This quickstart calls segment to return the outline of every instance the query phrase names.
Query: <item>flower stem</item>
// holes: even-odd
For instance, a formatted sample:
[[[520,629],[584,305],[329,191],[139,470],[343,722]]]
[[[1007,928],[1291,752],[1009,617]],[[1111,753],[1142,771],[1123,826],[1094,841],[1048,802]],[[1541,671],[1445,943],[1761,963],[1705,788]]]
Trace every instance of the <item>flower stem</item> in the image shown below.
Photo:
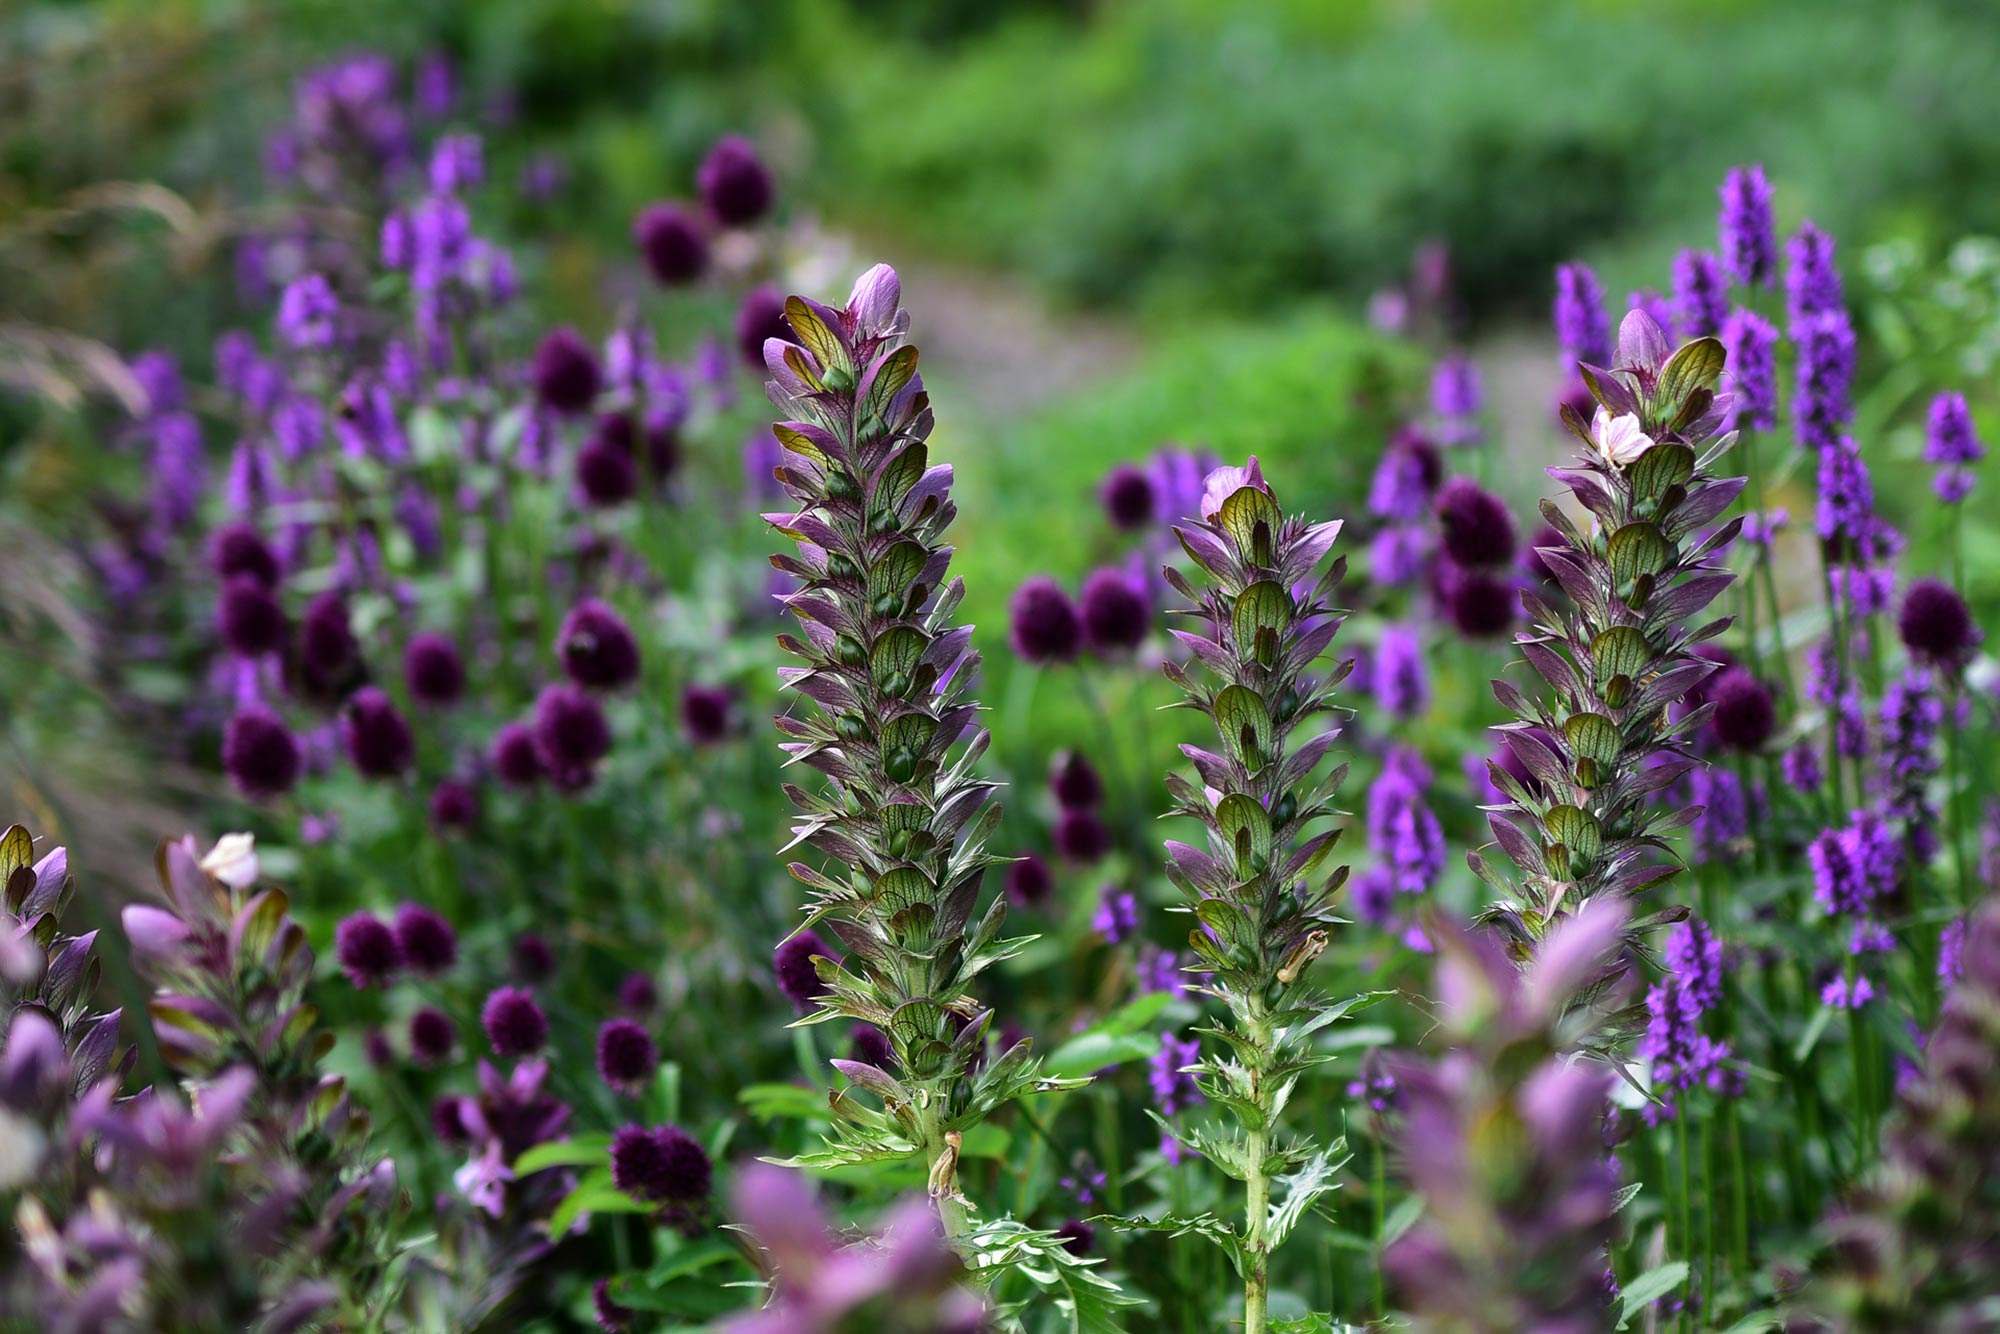
[[[1270,1182],[1265,1167],[1269,1121],[1264,1118],[1248,1132],[1245,1167],[1246,1196],[1244,1242],[1245,1334],[1265,1334],[1269,1278],[1267,1228],[1269,1213]],[[1264,1075],[1270,1052],[1270,1027],[1260,1007],[1249,1016],[1249,1030],[1256,1043],[1251,1072],[1252,1101],[1265,1118],[1269,1117],[1264,1094]]]

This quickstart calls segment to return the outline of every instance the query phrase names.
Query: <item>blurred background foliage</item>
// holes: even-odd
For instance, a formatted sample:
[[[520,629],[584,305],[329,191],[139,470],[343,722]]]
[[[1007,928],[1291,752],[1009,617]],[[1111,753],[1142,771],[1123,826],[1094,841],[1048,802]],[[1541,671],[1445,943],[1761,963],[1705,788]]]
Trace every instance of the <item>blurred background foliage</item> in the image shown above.
[[[1939,347],[1993,348],[2000,325],[1992,247],[1959,239],[2000,228],[2000,33],[1984,0],[1685,0],[1673,7],[1622,0],[1265,0],[1261,3],[923,0],[287,0],[17,0],[0,14],[0,331],[16,342],[62,331],[95,341],[43,349],[53,377],[91,380],[93,351],[167,343],[199,377],[215,334],[243,317],[232,240],[257,228],[263,128],[279,121],[297,71],[359,45],[404,58],[450,55],[478,109],[496,180],[552,168],[561,187],[545,197],[503,192],[498,230],[549,239],[527,279],[537,311],[599,331],[637,290],[628,229],[638,206],[679,191],[717,133],[747,131],[777,168],[793,219],[817,217],[859,263],[892,256],[907,275],[949,453],[962,464],[968,608],[997,643],[1006,596],[1027,573],[1076,578],[1093,558],[1094,485],[1108,467],[1174,440],[1234,457],[1255,449],[1292,479],[1287,494],[1324,510],[1355,496],[1388,426],[1421,386],[1423,357],[1362,327],[1362,300],[1406,277],[1418,241],[1448,245],[1459,303],[1452,332],[1480,350],[1508,432],[1555,447],[1546,410],[1558,378],[1545,327],[1552,264],[1577,254],[1596,263],[1619,305],[1627,288],[1662,285],[1675,248],[1711,243],[1715,184],[1730,164],[1761,159],[1776,186],[1782,229],[1809,215],[1835,234],[1865,333],[1861,429],[1892,459],[1917,453],[1921,402],[1939,386],[1961,387],[1988,413],[1992,364],[1945,363]],[[0,463],[11,499],[56,533],[88,503],[91,417],[0,393]],[[1877,467],[1878,484],[1908,522],[1920,565],[1937,565],[1917,471]],[[1993,523],[1974,516],[1968,554],[1975,572],[2000,566]],[[1539,489],[1533,451],[1517,476],[1494,479],[1522,502]],[[2000,597],[1991,575],[1975,574],[1974,595]]]

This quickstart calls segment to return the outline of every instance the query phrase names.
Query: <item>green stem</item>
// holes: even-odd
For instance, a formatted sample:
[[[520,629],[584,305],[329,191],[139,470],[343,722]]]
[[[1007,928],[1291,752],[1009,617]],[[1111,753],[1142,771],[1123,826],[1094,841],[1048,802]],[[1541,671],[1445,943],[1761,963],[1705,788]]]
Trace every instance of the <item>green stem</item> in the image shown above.
[[[1693,1229],[1693,1203],[1691,1193],[1687,1122],[1690,1112],[1687,1098],[1683,1097],[1676,1116],[1677,1157],[1678,1161],[1677,1184],[1680,1203],[1680,1251],[1683,1257],[1691,1263],[1694,1258]],[[1684,1303],[1678,1324],[1683,1331],[1689,1330],[1692,1302]]]
[[[1373,1191],[1374,1225],[1377,1253],[1373,1273],[1375,1313],[1379,1316],[1385,1316],[1387,1311],[1381,1250],[1383,1237],[1386,1230],[1386,1146],[1379,1132],[1373,1142]]]
[[[1248,1131],[1245,1164],[1246,1195],[1244,1240],[1245,1334],[1265,1334],[1269,1279],[1267,1230],[1269,1213],[1270,1181],[1265,1167],[1269,1123],[1267,1119]],[[1251,1100],[1267,1117],[1264,1077],[1270,1054],[1270,1028],[1259,1004],[1248,1019],[1256,1053],[1251,1071]]]
[[[1734,1267],[1738,1275],[1750,1274],[1748,1184],[1740,1114],[1736,1098],[1730,1098],[1725,1102],[1731,1157]]]
[[[969,1230],[970,1221],[967,1203],[959,1190],[957,1176],[959,1149],[956,1136],[945,1131],[935,1092],[921,1113],[922,1145],[928,1169],[929,1190],[947,1238],[956,1246]]]

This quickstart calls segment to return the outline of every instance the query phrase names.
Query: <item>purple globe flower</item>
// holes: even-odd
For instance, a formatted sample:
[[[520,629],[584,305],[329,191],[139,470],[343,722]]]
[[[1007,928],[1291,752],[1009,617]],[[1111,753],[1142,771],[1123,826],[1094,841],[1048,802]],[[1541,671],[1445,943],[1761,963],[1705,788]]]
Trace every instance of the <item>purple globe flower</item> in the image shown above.
[[[285,647],[289,627],[284,611],[269,585],[251,574],[234,576],[225,583],[217,603],[216,624],[221,640],[231,652],[241,657],[252,658],[279,652]]]
[[[1143,640],[1150,626],[1152,608],[1145,589],[1139,582],[1121,570],[1108,568],[1096,571],[1086,580],[1082,590],[1081,615],[1085,640],[1096,655],[1108,658],[1122,657],[1132,652]]]
[[[588,441],[575,456],[575,478],[579,492],[590,507],[596,509],[612,509],[631,501],[638,492],[638,465],[632,454],[600,438]]]
[[[404,964],[395,934],[390,927],[372,914],[358,912],[340,922],[335,932],[335,957],[351,984],[359,989],[386,984]]]
[[[233,716],[226,726],[222,748],[222,765],[239,791],[255,800],[285,794],[296,784],[302,764],[298,744],[281,718],[260,705],[248,705]]]
[[[543,937],[533,932],[524,932],[515,937],[510,947],[510,971],[519,982],[532,985],[544,981],[554,973],[555,961],[551,947]]]
[[[792,331],[784,313],[785,306],[783,293],[775,286],[765,285],[753,289],[746,294],[736,316],[735,335],[739,355],[750,368],[760,373],[765,370],[764,346],[769,338],[791,341]]]
[[[433,828],[441,832],[462,833],[470,830],[478,820],[480,805],[477,789],[467,782],[459,779],[448,778],[440,781],[432,791],[428,806],[429,819]]]
[[[708,1197],[712,1182],[712,1165],[701,1145],[677,1126],[645,1127],[627,1124],[614,1134],[610,1150],[613,1181],[615,1187],[641,1201],[694,1204]]]
[[[1013,901],[1026,907],[1039,907],[1049,899],[1054,889],[1054,877],[1046,861],[1037,854],[1029,853],[1008,865],[1006,877],[1006,892]]]
[[[773,970],[780,992],[788,998],[801,1013],[810,1012],[824,989],[811,962],[815,955],[836,960],[840,958],[817,933],[807,930],[791,936],[779,945],[773,955]]]
[[[436,977],[450,969],[458,958],[458,945],[455,931],[447,919],[429,907],[414,903],[405,903],[398,908],[393,923],[393,931],[404,963],[413,972],[426,977]]]
[[[515,790],[530,790],[543,779],[545,771],[533,730],[527,723],[514,722],[502,726],[496,734],[490,752],[495,772],[503,784]]]
[[[633,231],[634,241],[653,279],[662,286],[677,286],[687,284],[700,276],[708,260],[707,240],[699,221],[681,206],[670,203],[655,203],[644,208],[635,220]]]
[[[679,708],[683,732],[692,743],[698,746],[712,746],[727,740],[731,733],[733,720],[733,695],[727,688],[718,686],[690,685],[682,691]]]
[[[893,1048],[887,1036],[874,1026],[865,1024],[856,1024],[850,1034],[850,1059],[886,1070],[890,1068],[894,1058]]]
[[[612,738],[603,710],[595,699],[573,685],[546,686],[537,700],[533,738],[544,767],[559,789],[572,790],[588,785],[596,764],[611,751]]]
[[[1100,497],[1109,521],[1120,531],[1131,532],[1143,529],[1154,521],[1157,515],[1159,500],[1158,489],[1148,471],[1134,464],[1120,463],[1108,474],[1100,490]]]
[[[1096,1231],[1092,1224],[1077,1218],[1071,1218],[1062,1223],[1054,1232],[1063,1248],[1073,1255],[1088,1256],[1094,1251]]]
[[[555,643],[565,674],[577,685],[592,689],[613,690],[629,685],[640,676],[640,653],[638,644],[625,620],[613,609],[596,598],[585,597],[564,618]]]
[[[414,741],[407,720],[384,692],[374,687],[364,687],[351,697],[343,711],[342,730],[348,756],[357,771],[365,777],[380,779],[396,778],[408,770],[415,761]]]
[[[1479,571],[1458,571],[1450,582],[1446,595],[1446,611],[1454,627],[1464,636],[1475,639],[1493,638],[1505,632],[1512,623],[1516,598],[1514,588],[1509,582]]]
[[[446,1094],[438,1097],[432,1102],[431,1117],[433,1132],[440,1141],[448,1145],[462,1145],[470,1141],[471,1135],[464,1116],[466,1100],[456,1095]]]
[[[617,1007],[629,1016],[641,1018],[649,1016],[657,1009],[660,999],[657,986],[653,978],[645,972],[635,971],[629,973],[621,980],[617,993]]]
[[[1067,663],[1076,657],[1083,639],[1082,619],[1075,605],[1054,580],[1045,576],[1035,576],[1023,583],[1010,601],[1010,641],[1016,653],[1027,662],[1040,665]]]
[[[334,694],[359,671],[360,647],[351,627],[347,604],[337,591],[329,590],[316,596],[309,604],[301,622],[298,643],[299,666],[309,688],[320,695]]]
[[[772,207],[776,188],[770,173],[750,142],[741,136],[731,135],[717,140],[697,170],[696,184],[704,204],[717,219],[727,226],[742,226],[758,220]]]
[[[605,1084],[617,1091],[634,1096],[641,1092],[659,1065],[659,1054],[652,1038],[642,1026],[630,1019],[614,1018],[604,1023],[598,1033],[596,1050],[598,1071]]]
[[[1085,756],[1075,751],[1062,751],[1055,756],[1051,768],[1050,787],[1059,805],[1068,810],[1094,809],[1103,798],[1103,783],[1098,773]]]
[[[1981,637],[1965,600],[1950,586],[1938,580],[1926,578],[1913,583],[1906,594],[1898,621],[1901,639],[1912,655],[1924,661],[1954,669],[1968,659]]]
[[[493,990],[482,1007],[481,1022],[495,1055],[505,1058],[531,1055],[543,1047],[548,1038],[549,1026],[546,1016],[532,994],[521,988],[505,986]]]
[[[426,1006],[419,1009],[411,1016],[409,1028],[409,1041],[412,1058],[420,1065],[428,1067],[438,1065],[450,1057],[457,1044],[457,1029],[450,1017],[436,1007]]]
[[[1088,864],[1101,860],[1110,850],[1112,836],[1094,811],[1086,810],[1065,810],[1057,823],[1055,834],[1056,846],[1061,855],[1073,862]]]
[[[1716,705],[1709,724],[1718,743],[1728,750],[1751,752],[1760,749],[1773,733],[1777,724],[1771,691],[1740,666],[1723,673],[1707,687],[1708,698]]]
[[[406,647],[404,658],[405,681],[411,697],[418,703],[438,707],[450,706],[461,698],[465,687],[465,672],[457,647],[449,638],[437,633],[426,632],[413,635]]]
[[[1514,523],[1503,501],[1468,477],[1456,477],[1446,482],[1439,492],[1434,506],[1441,525],[1444,550],[1456,563],[1469,569],[1505,565],[1513,559],[1518,541]]]
[[[602,387],[602,371],[594,351],[574,328],[562,326],[550,331],[540,342],[533,356],[532,378],[537,400],[545,406],[565,415],[579,415],[589,410]]]
[[[240,576],[250,577],[268,589],[275,589],[281,576],[281,567],[275,552],[253,525],[246,523],[236,523],[224,527],[217,534],[211,546],[211,564],[216,574],[226,582]]]

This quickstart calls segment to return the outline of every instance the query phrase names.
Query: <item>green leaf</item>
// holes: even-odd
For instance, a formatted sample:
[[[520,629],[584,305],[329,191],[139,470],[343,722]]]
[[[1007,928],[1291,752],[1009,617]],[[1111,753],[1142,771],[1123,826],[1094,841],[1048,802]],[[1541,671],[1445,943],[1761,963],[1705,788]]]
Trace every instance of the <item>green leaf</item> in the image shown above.
[[[1377,1246],[1384,1249],[1392,1245],[1408,1232],[1422,1216],[1424,1203],[1420,1196],[1411,1195],[1404,1198],[1385,1218],[1381,1232],[1376,1241]]]
[[[1834,1017],[1835,1007],[1822,1005],[1817,1008],[1794,1047],[1793,1062],[1802,1063],[1809,1057]]]
[[[1317,1199],[1338,1187],[1337,1172],[1349,1160],[1344,1141],[1337,1142],[1316,1152],[1294,1172],[1278,1178],[1274,1184],[1283,1190],[1283,1199],[1270,1207],[1267,1227],[1268,1251],[1275,1252]]]
[[[524,1176],[553,1167],[598,1165],[606,1161],[610,1137],[605,1134],[592,1134],[577,1137],[568,1141],[536,1145],[523,1152],[511,1165],[516,1176]]]
[[[822,1120],[828,1115],[824,1094],[813,1089],[787,1083],[760,1083],[746,1086],[738,1092],[738,1101],[754,1117],[762,1122],[787,1119]]]
[[[1688,1276],[1690,1266],[1684,1261],[1674,1261],[1649,1271],[1623,1286],[1620,1298],[1620,1316],[1617,1329],[1624,1330],[1632,1317],[1682,1284]]]
[[[604,1214],[613,1213],[640,1214],[652,1212],[652,1207],[635,1200],[612,1185],[609,1168],[602,1168],[586,1174],[572,1191],[558,1204],[549,1221],[550,1235],[556,1237],[566,1236],[582,1213]]]
[[[1149,1033],[1113,1034],[1092,1030],[1067,1040],[1044,1060],[1041,1073],[1047,1077],[1072,1078],[1090,1074],[1100,1069],[1150,1057],[1160,1049],[1160,1041],[1157,1035]]]

